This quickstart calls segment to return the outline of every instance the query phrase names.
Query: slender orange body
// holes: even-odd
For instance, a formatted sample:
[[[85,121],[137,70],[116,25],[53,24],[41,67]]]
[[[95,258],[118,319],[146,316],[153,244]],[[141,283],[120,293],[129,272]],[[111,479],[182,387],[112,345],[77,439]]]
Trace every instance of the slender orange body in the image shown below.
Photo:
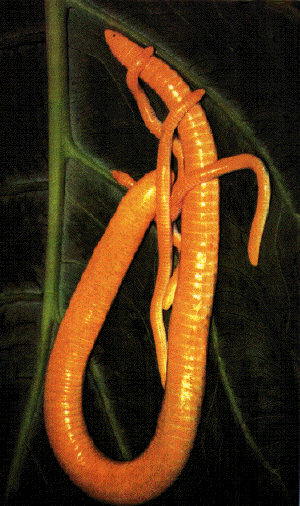
[[[178,125],[179,140],[173,142],[173,148],[177,154],[182,150],[185,173],[169,199],[167,185],[157,198],[157,182],[164,172],[161,167],[170,156],[172,146],[172,130],[167,134],[147,105],[143,93],[137,100],[145,116],[145,122],[161,140],[159,150],[161,157],[155,172],[144,176],[135,186],[130,179],[124,180],[131,188],[123,199],[95,251],[77,287],[59,329],[49,363],[45,383],[45,423],[51,445],[60,463],[72,480],[92,497],[115,504],[140,504],[157,496],[175,480],[186,463],[196,435],[205,385],[206,348],[217,272],[219,229],[219,193],[218,178],[221,174],[235,170],[233,158],[223,165],[218,162],[213,137],[201,105],[195,105],[183,117]],[[166,247],[166,257],[170,256],[169,247],[171,236],[170,222],[159,226],[160,217],[173,217],[181,206],[181,246],[179,272],[168,335],[166,386],[162,408],[153,440],[143,454],[131,462],[112,462],[96,449],[87,432],[82,412],[82,385],[87,359],[114,297],[149,224],[156,217],[158,223],[159,249]],[[143,49],[119,34],[107,30],[106,39],[114,55],[129,69],[141,60],[140,77],[152,87],[165,102],[170,111],[177,110],[191,92],[186,83],[162,61],[147,51],[146,58]],[[263,192],[264,213],[268,204],[268,189]],[[157,319],[161,301],[160,295],[160,302],[154,311],[153,322]],[[160,208],[164,199],[168,203],[165,210]],[[168,237],[161,236],[165,226]],[[164,373],[164,356],[160,373]],[[267,188],[265,180],[259,186]],[[259,166],[256,173],[264,172]]]

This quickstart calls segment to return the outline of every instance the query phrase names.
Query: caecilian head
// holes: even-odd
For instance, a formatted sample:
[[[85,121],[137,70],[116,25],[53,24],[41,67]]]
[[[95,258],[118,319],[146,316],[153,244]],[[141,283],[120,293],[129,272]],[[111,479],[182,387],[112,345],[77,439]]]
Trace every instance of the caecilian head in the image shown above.
[[[112,53],[120,62],[120,63],[128,68],[132,65],[143,56],[144,49],[137,44],[131,41],[126,37],[122,35],[118,32],[110,30],[105,30],[104,35],[105,35],[105,39]]]

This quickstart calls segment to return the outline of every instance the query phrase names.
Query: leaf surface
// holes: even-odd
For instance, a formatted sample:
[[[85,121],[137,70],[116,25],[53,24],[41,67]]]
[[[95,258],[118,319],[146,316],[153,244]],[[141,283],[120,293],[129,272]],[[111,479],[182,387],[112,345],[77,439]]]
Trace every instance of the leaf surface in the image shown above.
[[[247,241],[257,197],[256,180],[248,170],[221,177],[220,217],[221,224],[219,268],[207,371],[207,388],[198,437],[188,465],[177,482],[154,504],[162,504],[171,497],[175,503],[183,505],[201,497],[209,504],[219,504],[220,496],[235,504],[244,504],[253,486],[257,486],[256,504],[264,504],[267,497],[281,504],[289,504],[297,495],[298,444],[299,316],[299,221],[294,208],[298,209],[299,185],[297,166],[299,147],[295,139],[299,116],[292,104],[300,89],[288,70],[297,60],[294,50],[298,42],[298,10],[267,5],[194,2],[98,2],[73,0],[65,13],[65,2],[48,3],[48,33],[50,101],[50,200],[47,262],[42,329],[35,379],[21,430],[11,476],[11,488],[15,489],[29,443],[40,470],[43,486],[49,493],[58,479],[60,484],[51,494],[54,502],[63,503],[59,489],[67,490],[73,500],[85,503],[86,497],[68,482],[53,458],[44,433],[38,433],[35,413],[40,412],[45,368],[57,327],[84,268],[124,193],[109,175],[112,169],[124,170],[137,180],[155,167],[158,143],[143,124],[134,100],[126,86],[126,71],[111,55],[103,36],[105,28],[118,29],[141,45],[154,45],[157,55],[175,68],[193,88],[204,87],[207,94],[202,102],[213,130],[220,158],[244,152],[254,153],[264,161],[271,175],[272,197],[258,267],[251,267],[247,257]],[[154,431],[162,397],[157,371],[149,318],[149,306],[154,286],[157,263],[156,234],[154,224],[149,230],[113,304],[88,366],[85,384],[84,408],[89,430],[102,451],[117,459],[134,457],[146,447]],[[167,112],[159,98],[147,87],[151,103],[161,120]],[[23,495],[30,468],[28,458],[19,493]],[[250,464],[254,474],[245,480],[245,471]]]

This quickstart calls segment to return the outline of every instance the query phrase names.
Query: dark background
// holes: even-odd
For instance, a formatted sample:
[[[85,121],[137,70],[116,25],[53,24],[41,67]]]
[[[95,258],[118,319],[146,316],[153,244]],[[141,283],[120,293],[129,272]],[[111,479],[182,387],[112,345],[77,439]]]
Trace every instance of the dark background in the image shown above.
[[[47,140],[47,80],[44,8],[42,0],[2,1],[0,7],[1,36],[0,41],[1,67],[1,123],[0,154],[1,158],[0,215],[0,283],[1,319],[0,330],[1,432],[4,445],[1,451],[1,494],[4,490],[10,462],[12,457],[24,406],[34,370],[42,304],[47,225],[48,183]],[[300,20],[298,2],[287,2],[284,8],[280,2],[268,2],[283,20],[273,38],[264,37],[266,26],[256,28],[265,44],[261,46],[261,52],[249,50],[244,60],[235,56],[230,61],[230,52],[237,56],[240,42],[246,45],[254,39],[250,32],[241,38],[242,17],[231,14],[234,38],[229,42],[224,52],[229,61],[236,64],[236,73],[224,62],[224,88],[236,97],[237,104],[247,111],[248,119],[260,139],[267,147],[284,179],[284,183],[298,212],[300,208],[300,173],[299,169],[300,151],[299,122],[299,36]],[[30,450],[20,493],[14,504],[30,504],[45,500],[45,494],[50,494],[55,474],[41,467],[34,451]],[[273,81],[270,89],[262,86],[262,81],[253,79],[251,57],[260,67],[262,74],[269,71]],[[64,504],[85,503],[85,497],[75,493],[65,500]],[[230,17],[220,10],[216,2],[212,2],[215,15],[224,16],[224,27],[228,24]],[[40,452],[48,451],[47,440],[42,434],[35,446],[40,445]],[[51,503],[60,504],[65,494],[62,490],[60,495],[48,498]],[[179,494],[175,503],[179,505],[185,503]],[[217,63],[210,62],[212,75]],[[243,444],[237,434],[235,445]],[[277,86],[280,93],[269,94]],[[25,498],[28,491],[31,498],[28,503]],[[284,29],[291,26],[291,34]]]
[[[33,0],[28,1],[6,0],[0,3],[0,34],[1,75],[0,138],[1,177],[0,192],[0,285],[1,314],[0,335],[0,361],[1,407],[0,423],[2,436],[0,473],[1,477],[1,488],[0,497],[3,497],[8,471],[19,429],[22,414],[31,382],[36,358],[36,344],[39,337],[39,329],[42,304],[47,226],[48,186],[48,169],[47,80],[44,7],[43,1]]]

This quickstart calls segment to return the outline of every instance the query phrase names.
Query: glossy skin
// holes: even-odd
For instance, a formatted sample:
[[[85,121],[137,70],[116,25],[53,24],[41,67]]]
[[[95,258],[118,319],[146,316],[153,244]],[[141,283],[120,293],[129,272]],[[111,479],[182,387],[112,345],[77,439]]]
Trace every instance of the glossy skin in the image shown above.
[[[203,94],[200,90],[193,95],[185,82],[162,61],[152,55],[153,49],[145,50],[115,32],[105,31],[106,39],[113,53],[129,70],[127,81],[136,99],[147,127],[160,139],[157,169],[136,183],[127,175],[115,173],[115,177],[130,188],[120,204],[81,278],[60,326],[48,366],[45,385],[45,423],[51,445],[61,465],[76,484],[94,498],[116,504],[140,504],[158,496],[178,477],[188,458],[197,431],[205,385],[206,351],[218,262],[219,220],[219,194],[218,177],[225,173],[251,167],[257,173],[259,190],[257,211],[252,226],[248,248],[250,261],[255,265],[258,259],[259,246],[268,208],[269,198],[268,178],[261,162],[250,154],[218,161],[212,134],[201,106],[195,103]],[[152,303],[151,316],[162,382],[165,386],[165,394],[154,437],[143,454],[131,462],[113,462],[98,451],[88,435],[82,412],[82,387],[85,369],[89,355],[117,291],[148,226],[155,216],[157,222],[160,269]],[[174,298],[167,345],[161,325],[162,306],[170,285],[172,238],[171,223],[181,210],[181,244],[177,286]],[[163,125],[158,121],[138,83],[138,76],[150,85],[165,102],[170,112]],[[169,163],[172,149],[178,160],[179,173],[171,193],[172,179]],[[173,140],[173,132],[178,123],[178,139]]]

